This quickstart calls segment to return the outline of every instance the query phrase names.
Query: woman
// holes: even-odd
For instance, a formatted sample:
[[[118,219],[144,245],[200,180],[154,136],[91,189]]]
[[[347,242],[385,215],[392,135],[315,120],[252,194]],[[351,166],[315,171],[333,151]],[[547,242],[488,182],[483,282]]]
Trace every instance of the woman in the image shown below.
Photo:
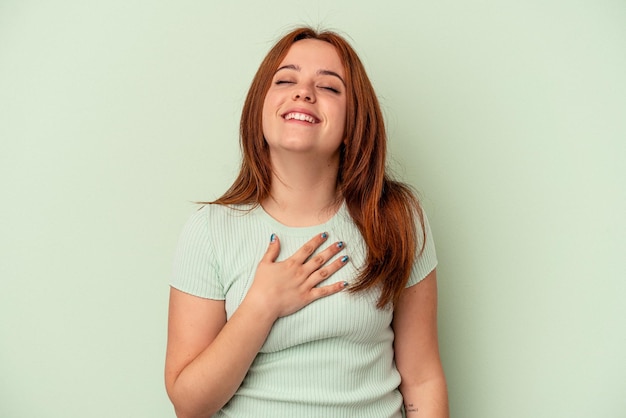
[[[284,36],[269,52],[253,80],[242,112],[241,129],[243,160],[239,176],[229,190],[216,201],[206,205],[191,217],[181,236],[171,286],[168,343],[166,361],[166,387],[178,417],[400,417],[404,408],[408,417],[448,417],[446,387],[438,350],[436,319],[436,255],[426,219],[410,189],[385,175],[386,134],[378,101],[358,56],[343,38],[333,33],[300,28]]]

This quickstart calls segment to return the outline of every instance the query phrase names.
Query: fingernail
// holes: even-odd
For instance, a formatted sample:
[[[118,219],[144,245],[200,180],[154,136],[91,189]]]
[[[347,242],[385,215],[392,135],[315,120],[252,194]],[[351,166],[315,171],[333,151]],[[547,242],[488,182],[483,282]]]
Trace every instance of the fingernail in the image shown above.
[[[350,284],[346,281],[343,282],[343,287],[346,287]]]
[[[344,243],[341,241],[340,241],[336,244],[338,248],[342,248],[344,247]]]
[[[276,240],[276,234],[274,233],[272,233],[270,239],[270,243],[274,243]]]
[[[325,232],[324,231],[321,235],[322,238],[325,239],[328,237],[328,234]]]
[[[343,263],[346,263],[348,261],[349,257],[346,255],[344,255],[341,259],[342,264]]]

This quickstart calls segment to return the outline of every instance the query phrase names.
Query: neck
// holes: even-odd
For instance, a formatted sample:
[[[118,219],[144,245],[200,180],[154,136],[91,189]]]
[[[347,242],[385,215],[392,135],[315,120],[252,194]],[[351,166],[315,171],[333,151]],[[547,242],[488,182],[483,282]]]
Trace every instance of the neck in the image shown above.
[[[287,162],[273,159],[272,163],[273,171],[271,190],[271,195],[261,203],[266,212],[283,224],[296,227],[312,226],[328,221],[336,212],[340,204],[336,185],[338,170],[338,161],[324,161],[320,164],[319,160],[309,158],[300,160],[292,157]]]

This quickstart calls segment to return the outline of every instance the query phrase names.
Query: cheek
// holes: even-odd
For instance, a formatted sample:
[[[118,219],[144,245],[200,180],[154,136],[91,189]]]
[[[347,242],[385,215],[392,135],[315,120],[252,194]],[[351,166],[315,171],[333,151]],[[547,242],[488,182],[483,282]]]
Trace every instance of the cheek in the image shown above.
[[[273,92],[271,88],[266,94],[263,103],[263,111],[266,112],[270,113],[276,111],[276,110],[280,103],[281,99],[279,95],[274,92]]]
[[[266,128],[268,128],[269,127],[270,117],[272,115],[271,106],[267,96],[266,97],[263,103],[262,112],[262,129],[265,136],[266,136]]]
[[[270,90],[266,95],[263,102],[263,111],[262,109],[263,114],[271,114],[275,113],[280,106],[283,100],[281,96]]]

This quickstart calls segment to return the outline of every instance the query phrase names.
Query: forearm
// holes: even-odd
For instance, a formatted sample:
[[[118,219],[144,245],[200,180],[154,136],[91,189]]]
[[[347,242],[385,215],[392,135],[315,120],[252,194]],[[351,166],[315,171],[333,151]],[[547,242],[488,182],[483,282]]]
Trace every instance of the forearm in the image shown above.
[[[449,414],[447,390],[445,378],[441,377],[431,379],[415,385],[401,384],[399,389],[403,396],[406,415],[407,418],[448,418]]]
[[[229,401],[240,385],[269,333],[275,319],[250,304],[242,303],[211,344],[183,369],[168,389],[168,392],[179,418],[199,418],[210,417]]]

